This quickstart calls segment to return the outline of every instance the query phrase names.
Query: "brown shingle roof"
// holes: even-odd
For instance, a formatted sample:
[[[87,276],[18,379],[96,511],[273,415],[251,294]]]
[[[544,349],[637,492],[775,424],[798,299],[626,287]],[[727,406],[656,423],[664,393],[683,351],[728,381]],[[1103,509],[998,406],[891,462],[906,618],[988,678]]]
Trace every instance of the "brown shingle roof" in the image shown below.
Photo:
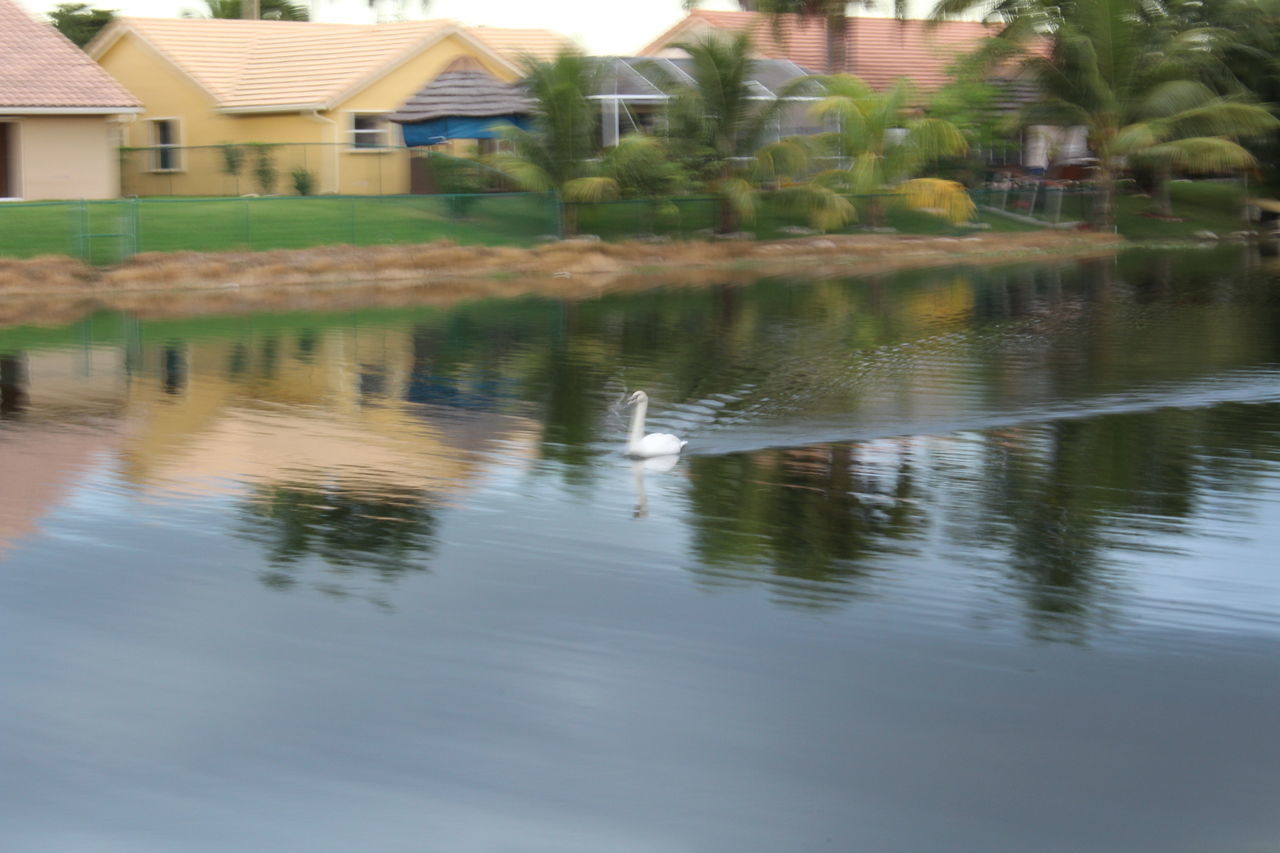
[[[564,38],[542,30],[468,30],[444,19],[367,25],[227,19],[173,19],[121,18],[88,47],[91,56],[101,56],[115,36],[129,28],[209,92],[223,110],[250,110],[277,107],[327,107],[404,61],[434,40],[455,33],[471,38],[514,69],[515,54],[507,52],[506,45],[535,46]]]
[[[946,69],[957,57],[975,48],[981,40],[999,33],[999,26],[967,21],[946,21],[931,25],[923,20],[900,21],[890,18],[849,16],[846,51],[848,68],[831,70],[855,74],[874,88],[884,88],[900,77],[907,78],[923,91],[935,90],[948,81]],[[679,42],[711,29],[735,33],[745,31],[751,34],[758,54],[771,58],[786,58],[814,73],[827,73],[826,29],[823,20],[783,14],[776,32],[768,15],[762,13],[695,10],[640,51],[640,55],[653,55]]]
[[[134,97],[52,26],[35,20],[10,0],[0,0],[0,112],[28,110],[55,111],[59,109],[80,112],[100,110],[104,113],[135,111],[140,105]]]
[[[451,116],[479,118],[530,114],[535,105],[519,84],[502,83],[484,70],[447,70],[418,92],[388,118],[397,122],[416,122]]]

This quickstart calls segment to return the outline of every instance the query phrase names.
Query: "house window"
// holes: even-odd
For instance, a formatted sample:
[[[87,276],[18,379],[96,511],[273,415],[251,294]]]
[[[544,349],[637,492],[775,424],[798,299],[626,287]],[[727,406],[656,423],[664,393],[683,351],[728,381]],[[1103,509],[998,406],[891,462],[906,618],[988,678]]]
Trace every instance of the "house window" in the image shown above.
[[[357,149],[375,149],[389,147],[389,140],[388,125],[384,113],[351,113],[350,118],[349,138],[351,147]]]
[[[151,121],[152,171],[177,171],[181,169],[181,151],[179,145],[178,123],[177,119],[157,119]]]

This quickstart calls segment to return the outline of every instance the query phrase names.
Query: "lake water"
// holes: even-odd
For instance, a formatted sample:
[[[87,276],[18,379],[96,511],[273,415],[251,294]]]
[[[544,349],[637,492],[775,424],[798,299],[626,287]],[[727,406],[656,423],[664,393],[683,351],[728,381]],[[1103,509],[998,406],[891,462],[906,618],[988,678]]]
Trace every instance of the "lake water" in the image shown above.
[[[932,270],[865,279],[662,289],[570,303],[531,299],[347,312],[151,320],[102,313],[66,328],[0,328],[0,768],[0,848],[9,853],[225,851],[984,851],[1277,851],[1280,837],[1280,266],[1235,250],[985,269]],[[626,392],[648,391],[651,427],[690,440],[678,465],[634,465],[622,457]]]

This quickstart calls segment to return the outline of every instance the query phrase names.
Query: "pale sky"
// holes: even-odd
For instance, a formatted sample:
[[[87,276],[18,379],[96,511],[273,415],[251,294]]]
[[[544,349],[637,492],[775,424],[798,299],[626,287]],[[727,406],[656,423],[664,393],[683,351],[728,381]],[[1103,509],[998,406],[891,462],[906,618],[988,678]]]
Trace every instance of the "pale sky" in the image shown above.
[[[451,18],[465,24],[501,27],[551,29],[576,38],[589,52],[601,54],[632,54],[685,15],[681,0],[644,0],[638,3],[622,4],[599,0],[430,0],[424,10],[417,0],[381,0],[384,16],[394,19],[398,12],[409,18]],[[178,17],[183,10],[202,11],[206,8],[203,0],[85,0],[91,7],[117,10],[121,14],[142,17]],[[377,17],[366,0],[310,0],[313,21],[372,23]],[[46,12],[64,0],[17,0],[36,14]],[[700,9],[739,9],[734,0],[703,0]]]
[[[600,0],[429,0],[424,9],[419,0],[379,0],[383,16],[393,20],[398,14],[408,18],[452,18],[463,24],[518,28],[547,28],[575,38],[588,52],[606,55],[631,55],[685,15],[681,0],[646,0],[626,4]],[[203,0],[85,0],[91,7],[117,10],[121,14],[142,17],[177,17],[185,10],[200,12],[206,8]],[[309,0],[313,21],[373,23],[378,14],[369,7],[368,0]],[[33,12],[44,13],[64,0],[17,0]],[[699,8],[714,10],[738,10],[736,0],[702,0]],[[858,14],[891,14],[891,0],[882,0],[874,11],[858,10]],[[933,1],[912,3],[927,12]]]

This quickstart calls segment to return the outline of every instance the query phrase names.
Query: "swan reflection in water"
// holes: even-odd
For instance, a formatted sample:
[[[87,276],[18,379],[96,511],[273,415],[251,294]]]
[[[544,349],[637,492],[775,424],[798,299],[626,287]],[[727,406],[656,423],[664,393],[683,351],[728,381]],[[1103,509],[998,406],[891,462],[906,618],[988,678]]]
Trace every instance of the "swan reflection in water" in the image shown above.
[[[625,453],[632,461],[633,481],[636,497],[632,518],[645,518],[648,514],[648,504],[644,481],[646,471],[661,473],[670,472],[679,461],[679,454],[688,442],[668,433],[644,433],[648,402],[648,395],[643,391],[637,391],[626,400],[624,406],[634,406],[628,434],[628,440]]]
[[[674,469],[680,458],[677,454],[640,459],[633,459],[631,463],[634,490],[636,499],[633,511],[633,518],[641,519],[648,517],[648,503],[645,482],[646,472],[667,473]]]

